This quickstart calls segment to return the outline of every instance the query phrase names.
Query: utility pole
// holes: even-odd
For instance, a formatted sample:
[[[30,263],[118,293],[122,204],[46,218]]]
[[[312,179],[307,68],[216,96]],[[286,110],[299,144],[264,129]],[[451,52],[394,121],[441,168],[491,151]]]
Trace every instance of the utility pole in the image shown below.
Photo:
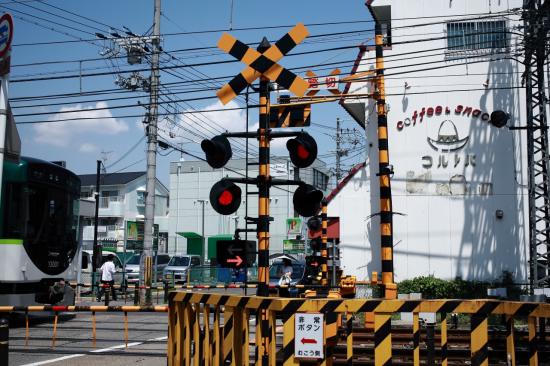
[[[147,306],[151,305],[152,265],[153,227],[154,222],[155,202],[156,164],[157,138],[158,102],[159,78],[159,62],[160,28],[161,0],[155,0],[154,7],[154,15],[151,68],[150,112],[146,129],[147,141],[147,160],[146,183],[145,213],[144,232],[144,242],[141,260],[140,273],[141,303]]]
[[[208,202],[208,200],[202,199],[198,199],[194,202],[200,203],[202,207],[201,208],[202,215],[201,228],[202,244],[203,252],[203,263],[206,261],[207,257],[207,243],[205,237],[205,206]]]
[[[523,127],[518,127],[514,129],[526,129],[529,181],[529,246],[530,268],[529,273],[530,293],[533,294],[535,288],[550,288],[550,198],[550,168],[548,164],[550,157],[548,150],[549,145],[547,111],[547,100],[544,77],[544,65],[548,58],[546,50],[548,43],[547,38],[548,26],[545,20],[550,10],[550,1],[529,0],[524,2],[523,14],[525,41],[525,71],[524,75],[526,88],[527,125]]]
[[[94,196],[95,198],[95,206],[94,229],[93,249],[92,258],[92,287],[95,283],[95,277],[97,269],[100,264],[101,260],[101,249],[98,243],[97,236],[98,238],[98,228],[100,196],[100,181],[101,169],[102,161],[97,159],[96,176],[96,184]]]
[[[341,133],[340,120],[338,117],[336,120],[336,173],[335,171],[336,179],[336,186],[340,180],[342,176],[340,161],[341,157]]]

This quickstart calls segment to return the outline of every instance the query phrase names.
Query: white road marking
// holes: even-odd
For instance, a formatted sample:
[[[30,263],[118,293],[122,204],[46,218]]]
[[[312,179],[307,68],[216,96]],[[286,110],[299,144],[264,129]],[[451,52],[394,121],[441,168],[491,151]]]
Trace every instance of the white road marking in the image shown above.
[[[73,354],[75,355],[70,355],[61,357],[54,359],[37,362],[32,363],[23,365],[21,366],[36,366],[43,365],[51,363],[65,360],[84,356],[84,354]]]
[[[81,357],[88,355],[91,353],[101,353],[124,348],[127,346],[123,344],[121,345],[117,345],[101,349],[91,351],[87,354],[75,354],[61,357],[53,359],[36,362],[28,364],[22,365],[20,366],[39,366],[74,358]],[[151,342],[167,340],[167,336],[162,336],[164,337],[160,337],[149,339],[143,342],[138,342],[128,343],[128,347],[133,347],[147,342]]]

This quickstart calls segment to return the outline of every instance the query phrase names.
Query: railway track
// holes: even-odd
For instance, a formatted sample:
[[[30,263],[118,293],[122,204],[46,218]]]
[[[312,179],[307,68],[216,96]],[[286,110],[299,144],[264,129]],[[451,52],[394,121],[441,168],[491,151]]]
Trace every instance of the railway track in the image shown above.
[[[448,365],[470,365],[470,332],[466,329],[452,329],[447,331],[447,353]],[[413,365],[413,341],[412,328],[394,327],[392,331],[392,364],[397,366],[404,365]],[[374,332],[363,328],[353,328],[353,365],[374,365]],[[492,329],[489,333],[488,353],[490,365],[507,365],[506,334],[504,330]],[[515,330],[516,358],[517,364],[529,364],[528,335],[527,331]],[[340,328],[338,344],[333,349],[335,360],[334,365],[348,365],[346,356],[347,348],[345,341],[345,330]],[[421,364],[426,364],[430,355],[426,330],[422,328],[420,338],[420,354]],[[543,346],[538,349],[540,365],[550,365],[550,338],[545,334],[547,342],[540,342]],[[436,331],[433,343],[433,355],[434,365],[441,364],[441,340],[439,331]]]

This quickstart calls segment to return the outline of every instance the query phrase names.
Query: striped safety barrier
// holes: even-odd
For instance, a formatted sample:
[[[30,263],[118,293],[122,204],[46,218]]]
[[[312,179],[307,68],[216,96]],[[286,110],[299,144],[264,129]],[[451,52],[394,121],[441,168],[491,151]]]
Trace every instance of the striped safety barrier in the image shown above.
[[[442,315],[440,329],[441,350],[437,364],[447,365],[447,333],[446,314],[463,314],[470,318],[470,329],[469,333],[471,354],[468,361],[473,365],[489,365],[488,350],[489,333],[488,320],[490,315],[506,316],[508,327],[506,346],[508,364],[516,365],[515,348],[513,339],[514,319],[527,318],[529,341],[529,365],[538,365],[538,343],[547,341],[544,337],[544,322],[537,323],[537,319],[550,318],[550,304],[487,300],[416,300],[296,299],[197,293],[190,291],[170,293],[169,313],[168,365],[244,365],[253,356],[255,360],[263,360],[257,350],[263,336],[269,333],[268,362],[255,363],[262,366],[280,364],[285,366],[300,365],[300,360],[295,354],[295,322],[297,313],[322,313],[325,320],[324,359],[318,359],[318,365],[332,365],[331,338],[335,334],[327,328],[332,326],[337,318],[346,319],[340,324],[343,331],[336,337],[345,344],[347,364],[352,366],[355,358],[353,345],[354,335],[353,318],[368,313],[374,314],[374,365],[379,366],[392,364],[392,315],[401,312],[412,313],[412,344],[410,356],[415,366],[421,365],[419,313],[436,313]],[[258,322],[252,331],[249,317],[260,312],[268,314],[268,322]],[[256,347],[251,356],[249,335],[253,330],[256,335]],[[279,318],[283,326],[276,325]],[[269,329],[262,331],[266,323]],[[278,339],[276,333],[282,333]]]

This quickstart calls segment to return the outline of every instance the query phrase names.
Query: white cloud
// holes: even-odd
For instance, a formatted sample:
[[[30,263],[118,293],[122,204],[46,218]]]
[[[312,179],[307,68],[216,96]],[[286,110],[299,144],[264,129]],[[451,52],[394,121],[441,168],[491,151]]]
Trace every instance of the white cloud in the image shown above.
[[[123,121],[118,120],[113,117],[110,110],[100,108],[109,108],[106,102],[98,102],[94,105],[90,106],[84,106],[80,104],[70,107],[62,107],[59,112],[64,112],[53,115],[48,119],[51,121],[66,119],[76,119],[71,121],[53,122],[40,124],[34,127],[36,134],[34,140],[39,143],[48,144],[61,147],[68,146],[72,139],[79,135],[83,135],[88,136],[96,134],[105,135],[114,135],[128,130],[128,125]],[[89,118],[87,119],[78,119],[80,118]]]
[[[89,143],[84,143],[80,146],[79,150],[80,152],[89,153],[95,152],[99,149],[98,148],[96,145]]]
[[[246,111],[241,109],[231,109],[240,107],[236,102],[232,101],[224,106],[218,101],[211,105],[184,110],[182,114],[177,115],[177,120],[175,124],[173,121],[174,116],[168,116],[159,123],[159,135],[163,138],[175,143],[182,142],[189,142],[189,138],[199,143],[202,139],[200,136],[210,137],[223,132],[228,131],[232,132],[245,130]],[[191,113],[199,109],[201,113]],[[193,134],[188,131],[196,132],[199,136]]]

